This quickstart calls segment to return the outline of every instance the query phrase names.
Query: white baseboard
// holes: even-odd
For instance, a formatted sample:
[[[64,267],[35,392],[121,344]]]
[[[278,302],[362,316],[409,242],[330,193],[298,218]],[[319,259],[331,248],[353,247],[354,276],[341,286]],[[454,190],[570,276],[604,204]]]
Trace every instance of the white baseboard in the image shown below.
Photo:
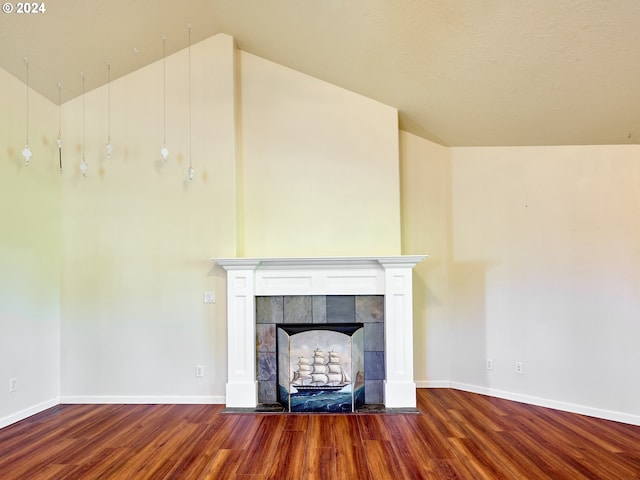
[[[417,388],[451,388],[529,404],[630,424],[640,426],[640,415],[636,415],[590,407],[582,405],[552,400],[485,387],[443,380],[441,381],[415,381]],[[225,404],[225,396],[219,396],[67,396],[57,397],[30,407],[0,419],[0,429],[8,426],[59,404]]]
[[[225,396],[61,396],[38,404],[2,418],[0,418],[0,429],[8,426],[55,406],[62,404],[225,404]]]
[[[542,398],[528,395],[520,394],[484,387],[456,382],[450,382],[451,388],[519,402],[583,415],[640,426],[640,415],[635,415],[622,412],[613,411],[581,405]]]
[[[436,381],[432,380],[430,381],[415,381],[417,388],[451,388],[451,382],[447,380]]]
[[[48,409],[55,406],[59,405],[60,401],[59,397],[57,397],[40,403],[0,419],[0,428],[3,428],[17,422]]]
[[[61,404],[225,404],[225,396],[63,396],[59,398]]]

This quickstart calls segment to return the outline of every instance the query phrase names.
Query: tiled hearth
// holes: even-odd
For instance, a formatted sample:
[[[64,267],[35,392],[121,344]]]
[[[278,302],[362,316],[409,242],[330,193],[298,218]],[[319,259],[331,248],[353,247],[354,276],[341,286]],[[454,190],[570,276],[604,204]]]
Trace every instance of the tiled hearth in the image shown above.
[[[367,403],[380,399],[386,408],[416,408],[416,388],[413,375],[412,269],[425,256],[389,256],[385,257],[247,258],[212,259],[227,271],[227,296],[228,380],[226,390],[226,404],[228,408],[254,408],[260,403],[269,403],[274,393],[270,383],[271,371],[264,347],[256,344],[270,342],[263,336],[274,314],[284,322],[285,311],[289,311],[289,319],[296,322],[322,320],[324,316],[348,314],[349,319],[368,316],[370,343],[364,367],[370,375],[371,389]],[[372,321],[373,317],[379,315],[380,303],[383,304],[381,317],[384,322]],[[374,306],[366,314],[361,306],[366,303]],[[378,350],[381,341],[385,344],[383,350]],[[378,336],[381,329],[384,336],[383,340]]]
[[[384,404],[383,392],[385,376],[384,351],[384,297],[380,295],[328,295],[324,296],[284,296],[256,297],[257,367],[258,395],[258,404],[274,404],[278,402],[277,391],[276,324],[301,324],[316,325],[360,323],[364,325],[365,400],[366,404]]]

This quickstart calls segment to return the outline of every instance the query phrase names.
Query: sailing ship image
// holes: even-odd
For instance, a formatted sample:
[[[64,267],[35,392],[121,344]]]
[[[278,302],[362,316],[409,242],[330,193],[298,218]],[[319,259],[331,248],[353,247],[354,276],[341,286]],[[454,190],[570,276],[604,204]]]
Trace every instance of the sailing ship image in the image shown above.
[[[308,357],[303,356],[299,357],[297,365],[299,370],[293,372],[290,383],[297,391],[312,390],[341,390],[352,382],[347,373],[342,367],[338,353],[331,351],[328,354],[328,361],[325,353],[318,346],[313,354],[313,361]]]

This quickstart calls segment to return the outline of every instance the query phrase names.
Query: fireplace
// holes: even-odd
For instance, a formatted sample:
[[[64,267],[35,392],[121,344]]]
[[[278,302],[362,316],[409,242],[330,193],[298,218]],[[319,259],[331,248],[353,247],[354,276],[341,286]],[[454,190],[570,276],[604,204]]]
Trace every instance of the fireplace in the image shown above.
[[[413,369],[412,268],[426,256],[389,256],[385,257],[324,257],[302,258],[240,258],[212,259],[227,272],[227,293],[228,379],[226,387],[226,406],[233,408],[255,408],[259,402],[259,385],[257,368],[256,335],[256,297],[304,297],[329,296],[333,297],[354,296],[382,296],[384,308],[384,352],[382,388],[382,402],[386,408],[416,408],[416,396]]]

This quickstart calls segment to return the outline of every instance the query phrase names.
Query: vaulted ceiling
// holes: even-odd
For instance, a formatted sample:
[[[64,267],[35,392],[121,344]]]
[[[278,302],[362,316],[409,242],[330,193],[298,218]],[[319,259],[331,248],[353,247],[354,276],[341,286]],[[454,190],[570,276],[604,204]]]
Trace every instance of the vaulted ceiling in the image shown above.
[[[162,58],[164,44],[168,55],[188,46],[190,25],[192,44],[222,31],[233,36],[241,49],[398,108],[401,128],[447,146],[597,144],[638,144],[640,134],[640,1],[634,0],[186,0],[43,0],[44,12],[17,14],[18,2],[6,2],[2,9],[14,12],[0,14],[0,66],[24,82],[28,58],[30,86],[57,104],[60,82],[62,103],[82,93],[81,71],[87,91],[107,82],[109,61],[112,80]]]

